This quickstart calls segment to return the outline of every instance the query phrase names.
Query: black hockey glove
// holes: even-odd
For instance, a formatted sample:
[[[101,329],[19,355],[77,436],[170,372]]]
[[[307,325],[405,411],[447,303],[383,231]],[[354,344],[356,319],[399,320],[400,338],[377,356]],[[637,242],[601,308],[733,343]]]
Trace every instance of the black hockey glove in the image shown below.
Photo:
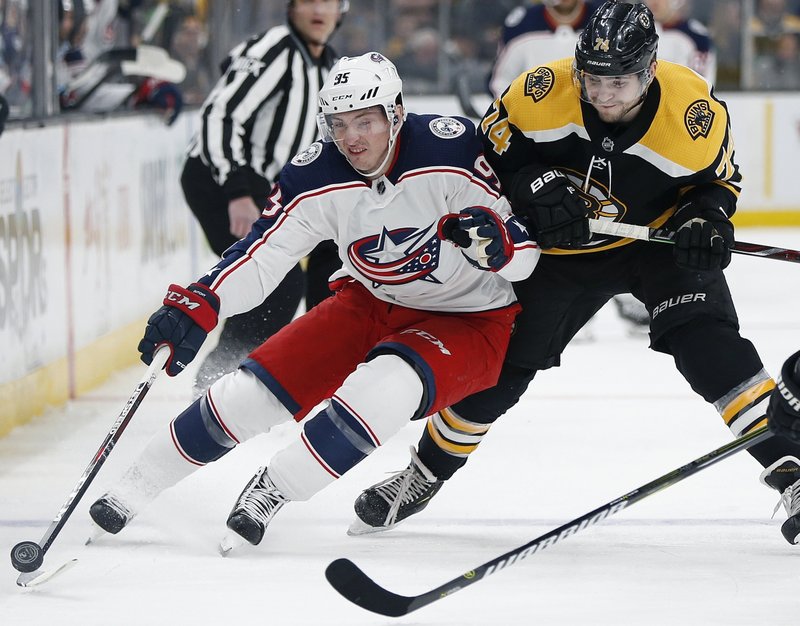
[[[589,242],[591,235],[588,219],[588,207],[563,173],[557,170],[531,166],[520,170],[513,180],[508,196],[515,214],[524,220],[530,228],[534,238],[542,249],[557,247],[568,248],[578,248]]]
[[[211,330],[218,324],[219,298],[206,287],[194,282],[187,289],[172,283],[163,301],[164,305],[150,317],[143,337],[138,346],[142,361],[149,365],[157,348],[166,344],[172,351],[165,368],[168,376],[174,376],[180,373],[194,358]]]
[[[505,224],[500,216],[492,210],[486,207],[473,206],[461,210],[459,214],[448,214],[439,220],[437,232],[440,239],[451,241],[462,248],[462,253],[469,262],[480,269],[496,272],[504,267],[512,258],[514,251],[514,244]]]
[[[776,389],[772,392],[767,412],[769,430],[776,434],[800,444],[800,351],[788,358],[783,365]]]
[[[734,243],[734,226],[721,209],[701,200],[694,200],[682,205],[668,223],[667,227],[676,230],[675,244],[673,252],[675,261],[678,266],[691,270],[710,270],[727,267],[731,259],[731,248]]]

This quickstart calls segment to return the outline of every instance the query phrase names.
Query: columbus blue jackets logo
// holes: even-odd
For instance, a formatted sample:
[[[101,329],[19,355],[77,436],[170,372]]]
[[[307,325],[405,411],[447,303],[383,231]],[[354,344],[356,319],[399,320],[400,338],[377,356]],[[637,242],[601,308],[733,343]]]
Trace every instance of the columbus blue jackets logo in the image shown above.
[[[438,268],[441,242],[436,233],[435,224],[424,228],[400,228],[392,230],[383,229],[381,233],[363,238],[352,243],[348,248],[348,258],[357,271],[372,282],[373,286],[406,284],[418,280],[441,283],[431,274]]]
[[[449,139],[457,137],[463,134],[467,128],[459,121],[451,117],[439,117],[430,122],[429,127],[433,134],[442,138]]]
[[[291,160],[291,163],[298,166],[304,166],[314,161],[322,152],[322,144],[319,142],[315,142],[299,153]]]
[[[710,131],[715,115],[711,108],[710,103],[706,100],[697,100],[690,105],[685,114],[685,124],[688,131],[693,140],[695,140],[700,137],[707,137]]]

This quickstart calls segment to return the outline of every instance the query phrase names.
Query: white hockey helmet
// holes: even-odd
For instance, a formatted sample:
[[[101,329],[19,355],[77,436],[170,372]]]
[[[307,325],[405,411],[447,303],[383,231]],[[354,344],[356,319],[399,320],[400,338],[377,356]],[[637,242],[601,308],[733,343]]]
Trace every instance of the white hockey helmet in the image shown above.
[[[320,112],[317,118],[318,127],[323,141],[335,141],[332,121],[332,117],[337,114],[379,106],[383,108],[391,129],[388,146],[389,150],[379,169],[366,175],[371,176],[381,169],[387,162],[402,124],[406,118],[405,107],[402,107],[402,120],[397,113],[397,105],[403,103],[402,90],[402,82],[394,64],[380,53],[372,51],[357,57],[342,57],[330,71],[319,93]]]

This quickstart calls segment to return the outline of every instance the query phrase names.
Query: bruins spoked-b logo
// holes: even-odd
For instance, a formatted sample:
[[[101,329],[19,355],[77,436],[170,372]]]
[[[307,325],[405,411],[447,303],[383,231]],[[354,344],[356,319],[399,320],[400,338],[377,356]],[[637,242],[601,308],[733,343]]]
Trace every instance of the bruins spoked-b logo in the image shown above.
[[[706,138],[710,132],[715,114],[711,109],[710,103],[706,100],[697,100],[688,107],[685,116],[685,124],[688,131],[694,141],[699,137]]]
[[[546,96],[552,88],[555,80],[553,71],[547,67],[537,67],[534,71],[527,74],[525,84],[525,95],[532,97],[535,102],[538,102]]]

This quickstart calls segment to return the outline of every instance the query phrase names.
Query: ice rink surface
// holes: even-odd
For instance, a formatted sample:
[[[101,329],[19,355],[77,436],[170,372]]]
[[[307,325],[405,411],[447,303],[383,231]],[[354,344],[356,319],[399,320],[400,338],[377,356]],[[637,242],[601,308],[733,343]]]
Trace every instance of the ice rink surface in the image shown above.
[[[693,394],[666,356],[648,350],[646,336],[632,337],[609,306],[591,324],[594,340],[573,343],[564,354],[562,367],[542,373],[517,407],[498,422],[464,469],[444,487],[425,512],[386,534],[352,538],[344,533],[353,517],[351,504],[362,488],[405,466],[423,425],[413,422],[343,479],[307,503],[289,503],[275,519],[260,547],[244,547],[225,559],[215,551],[230,507],[256,468],[298,434],[294,423],[249,442],[163,494],[119,535],[84,547],[89,531],[88,506],[122,471],[158,426],[167,422],[188,404],[191,372],[174,379],[160,377],[87,494],[44,559],[47,568],[78,557],[77,566],[37,588],[20,589],[7,555],[17,541],[39,540],[75,484],[144,372],[144,365],[118,374],[107,385],[59,410],[53,410],[0,440],[0,546],[5,564],[0,581],[0,623],[6,626],[115,625],[210,625],[349,626],[394,624],[407,626],[570,625],[794,625],[800,623],[800,546],[791,547],[778,532],[784,510],[770,518],[778,494],[759,484],[760,467],[745,451],[650,497],[602,523],[406,617],[393,619],[371,614],[345,601],[326,582],[323,571],[331,559],[348,556],[381,584],[401,594],[420,594],[666,473],[730,440],[731,435],[712,407]],[[776,376],[785,357],[800,348],[800,264],[736,256],[727,273],[738,309],[743,333],[755,343],[769,372]],[[800,230],[738,229],[738,240],[800,249]]]

